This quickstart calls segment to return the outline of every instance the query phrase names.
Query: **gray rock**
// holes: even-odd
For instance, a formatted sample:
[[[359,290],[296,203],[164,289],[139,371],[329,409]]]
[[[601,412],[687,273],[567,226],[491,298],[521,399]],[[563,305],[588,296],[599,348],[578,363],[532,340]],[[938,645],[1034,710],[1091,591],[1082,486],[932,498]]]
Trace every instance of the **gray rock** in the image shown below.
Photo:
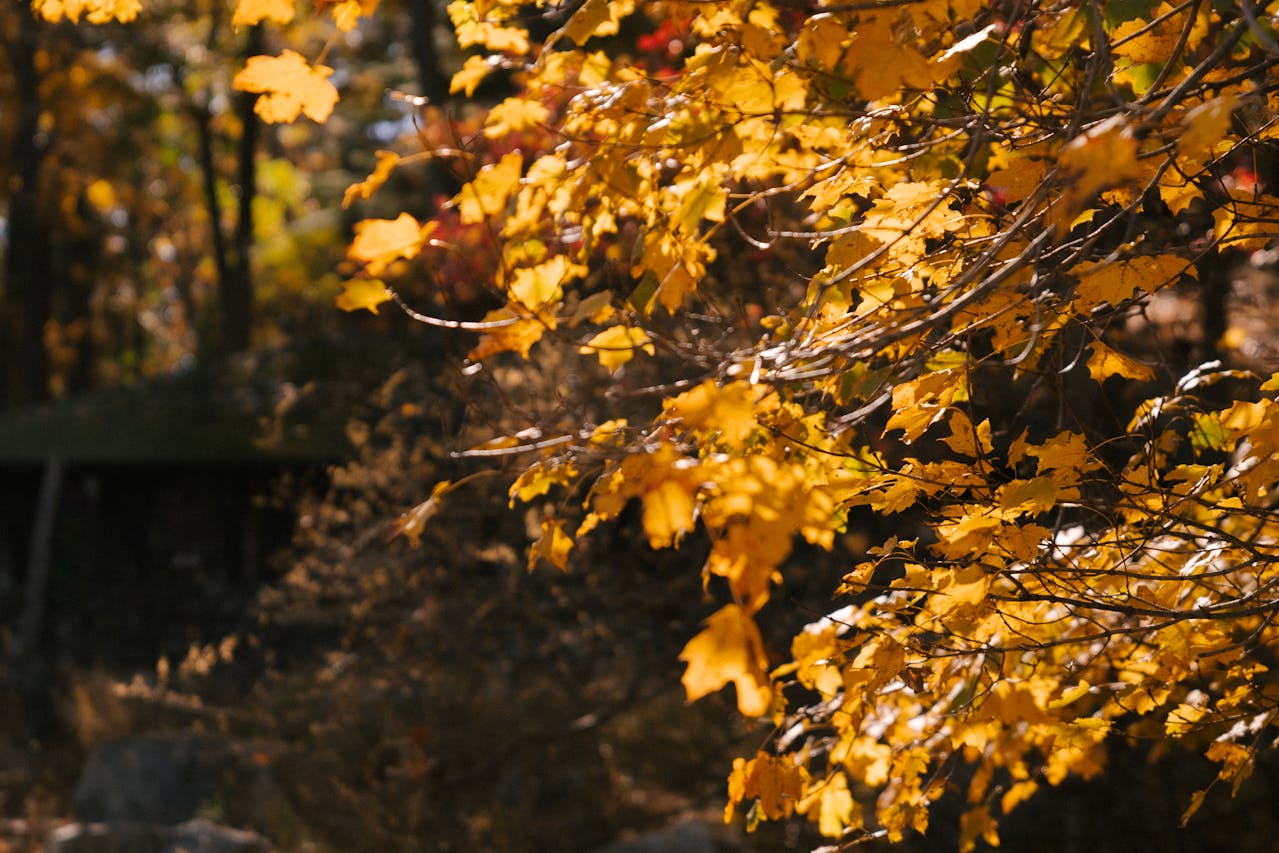
[[[191,735],[137,737],[105,744],[91,754],[78,781],[74,797],[74,812],[80,820],[91,823],[177,824],[197,816],[202,808],[216,799],[222,778],[232,761],[227,743],[218,737]]]
[[[269,846],[262,837],[254,833],[221,827],[204,820],[193,820],[174,826],[166,826],[136,823],[114,823],[71,824],[56,829],[46,840],[45,853],[267,853]]]

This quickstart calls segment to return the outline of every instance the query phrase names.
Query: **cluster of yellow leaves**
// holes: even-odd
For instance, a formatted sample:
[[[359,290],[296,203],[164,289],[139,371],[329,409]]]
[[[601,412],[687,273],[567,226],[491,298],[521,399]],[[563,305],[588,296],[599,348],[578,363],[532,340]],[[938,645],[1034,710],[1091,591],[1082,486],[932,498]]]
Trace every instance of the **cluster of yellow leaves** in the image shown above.
[[[894,840],[924,830],[956,759],[973,766],[960,828],[961,849],[998,844],[998,819],[1041,788],[1102,771],[1106,735],[1120,725],[1179,739],[1214,733],[1208,755],[1234,785],[1248,774],[1255,740],[1279,714],[1279,693],[1248,649],[1279,645],[1271,590],[1279,586],[1279,376],[1227,407],[1199,403],[1195,389],[1242,375],[1203,368],[1171,377],[1097,321],[1194,276],[1201,256],[1218,246],[1269,249],[1274,198],[1255,179],[1235,181],[1221,169],[1246,138],[1272,138],[1275,96],[1215,62],[1260,60],[1268,43],[1245,7],[1163,3],[1132,20],[1073,1],[1028,11],[1025,22],[973,0],[797,8],[747,0],[659,4],[586,0],[539,45],[522,22],[559,13],[528,0],[452,0],[447,11],[467,58],[450,88],[469,97],[494,68],[520,68],[517,93],[492,106],[472,146],[482,154],[451,203],[463,228],[484,229],[495,250],[490,292],[504,303],[486,316],[472,360],[558,343],[619,381],[657,360],[678,377],[645,418],[609,420],[545,445],[511,487],[511,501],[536,502],[555,491],[582,499],[548,507],[527,560],[566,569],[577,541],[636,501],[650,546],[674,547],[700,531],[710,541],[703,577],[729,597],[682,650],[691,700],[732,685],[741,713],[779,724],[775,749],[736,762],[729,780],[729,818],[742,806],[752,821],[804,815],[826,836],[848,840],[875,826]],[[830,551],[856,511],[899,516],[910,534],[872,548],[841,580],[846,603],[793,638],[788,661],[770,661],[759,621],[799,540]],[[234,80],[266,122],[325,121],[338,99],[330,68],[290,51],[251,58]],[[439,226],[407,215],[359,222],[347,257],[359,270],[337,303],[374,312],[394,295],[381,278],[425,250]],[[1150,394],[1119,434],[1013,413],[999,395],[1030,387],[1029,411],[1059,374]],[[49,20],[127,21],[139,13],[137,0],[34,0],[33,11]],[[676,28],[658,69],[602,48],[627,25]],[[292,0],[238,0],[235,25],[288,24],[297,12]],[[387,529],[416,542],[454,483],[444,483]],[[344,205],[372,197],[403,159],[383,150],[371,175],[348,190]],[[342,32],[376,10],[377,0],[316,3]],[[1181,242],[1140,231],[1139,212],[1165,221]],[[725,307],[769,301],[768,317]],[[485,450],[527,450],[515,436]],[[543,147],[505,144],[544,133]]]
[[[753,341],[734,338],[713,370],[671,392],[651,420],[550,450],[517,483],[512,498],[530,501],[554,489],[585,495],[576,532],[564,516],[547,517],[529,558],[563,567],[574,542],[636,500],[652,547],[674,547],[700,528],[711,542],[703,574],[731,596],[684,647],[685,689],[693,699],[732,685],[742,714],[770,717],[787,731],[776,752],[738,761],[729,780],[730,815],[741,804],[754,820],[804,815],[834,839],[879,826],[894,840],[925,828],[946,767],[957,757],[975,766],[960,831],[962,849],[998,842],[998,819],[1041,787],[1100,772],[1107,732],[1137,715],[1180,737],[1226,719],[1259,719],[1279,698],[1249,691],[1260,672],[1218,626],[1218,611],[1239,608],[1240,631],[1270,642],[1262,608],[1248,609],[1273,570],[1242,568],[1275,556],[1274,534],[1259,513],[1278,479],[1270,400],[1185,417],[1196,405],[1186,394],[1147,401],[1129,427],[1126,464],[1086,431],[1004,422],[978,379],[1005,363],[1010,384],[1059,355],[1070,330],[1195,276],[1195,259],[1175,244],[1128,238],[1095,252],[1081,235],[1154,196],[1174,215],[1206,203],[1207,163],[1230,150],[1239,109],[1256,98],[1242,82],[1201,89],[1150,119],[1137,110],[1070,119],[1090,87],[1072,49],[1098,34],[1082,4],[1060,4],[1026,28],[1019,44],[1025,92],[996,70],[1019,59],[984,5],[958,0],[793,14],[763,2],[662,3],[662,13],[680,26],[683,53],[664,77],[592,49],[642,10],[632,3],[583,3],[540,48],[522,30],[519,0],[457,0],[448,7],[462,46],[483,48],[453,78],[452,91],[469,95],[494,68],[523,60],[522,90],[492,108],[482,132],[493,141],[551,126],[561,141],[540,151],[508,152],[477,169],[453,201],[463,222],[497,233],[501,258],[491,289],[507,301],[485,319],[511,323],[484,335],[471,358],[520,353],[589,321],[599,327],[568,342],[621,380],[638,356],[673,358],[699,350],[664,320],[712,311],[734,233],[767,252],[789,228],[819,258],[819,268]],[[850,604],[795,637],[790,662],[769,662],[758,623],[798,539],[829,550],[855,508],[912,518],[923,537],[886,542],[843,578]],[[1214,11],[1166,4],[1146,19],[1106,22],[1116,82],[1131,98],[1187,78],[1192,60],[1213,50]],[[1168,377],[1116,340],[1094,332],[1073,359],[1086,381],[1155,383]],[[572,309],[572,289],[602,264],[627,264],[633,285],[585,313]],[[1000,135],[927,130],[936,112],[958,109],[954,85],[968,85],[981,120],[1012,118]],[[1218,211],[1214,237],[1259,247],[1258,198],[1240,192]],[[1249,753],[1219,747],[1223,770],[1238,778]],[[877,410],[887,415],[869,435],[854,416]],[[1159,425],[1171,416],[1196,425],[1192,436]],[[814,696],[796,703],[792,683]]]
[[[103,24],[113,22],[127,23],[133,21],[142,11],[142,4],[137,0],[32,0],[32,11],[47,21],[56,22],[66,19],[77,23],[82,17],[92,24]]]
[[[681,652],[690,700],[733,686],[740,712],[780,726],[773,750],[736,761],[728,782],[728,818],[744,807],[750,821],[805,816],[827,837],[850,841],[874,827],[894,841],[923,830],[957,760],[972,765],[959,829],[961,850],[998,842],[998,819],[1043,787],[1100,773],[1112,728],[1172,738],[1214,737],[1206,752],[1234,787],[1249,773],[1257,742],[1279,715],[1279,688],[1250,649],[1279,647],[1273,615],[1279,607],[1279,374],[1226,406],[1201,403],[1199,388],[1250,377],[1205,366],[1175,377],[1104,329],[1114,314],[1195,276],[1201,259],[1223,247],[1270,250],[1276,199],[1251,171],[1234,178],[1232,155],[1256,139],[1273,139],[1276,97],[1239,68],[1274,68],[1270,38],[1245,5],[1160,3],[1144,13],[1067,1],[1025,11],[1026,21],[972,0],[796,8],[751,0],[659,4],[586,0],[539,45],[522,22],[559,12],[528,0],[452,0],[447,11],[467,58],[450,88],[469,97],[493,69],[519,67],[519,90],[490,109],[472,147],[497,153],[473,167],[451,203],[463,228],[483,229],[496,248],[490,292],[504,303],[487,315],[472,360],[558,343],[619,380],[659,359],[675,380],[645,418],[612,419],[547,444],[511,486],[511,502],[580,495],[545,512],[527,561],[566,569],[576,542],[635,502],[650,546],[675,547],[700,531],[710,542],[702,576],[728,597]],[[908,533],[873,548],[841,578],[843,605],[793,637],[789,660],[770,661],[760,622],[798,540],[829,551],[857,511],[897,517]],[[234,80],[266,122],[325,121],[338,99],[331,68],[291,50],[250,59]],[[359,269],[337,304],[375,312],[394,295],[382,279],[422,253],[440,225],[404,215],[359,222],[347,259]],[[1066,416],[1079,401],[1058,392],[1057,418],[1029,415],[1061,375],[1148,397],[1115,435]],[[32,11],[48,20],[129,21],[141,10],[137,0],[33,0]],[[603,49],[626,25],[676,27],[659,69]],[[442,483],[386,530],[416,542],[455,483]],[[238,0],[234,25],[289,24],[297,11],[293,0]],[[377,0],[317,2],[340,32],[376,10]],[[403,160],[387,150],[343,204],[371,197]],[[768,317],[724,307],[768,300]],[[1142,216],[1159,219],[1175,240],[1143,228]],[[486,449],[525,449],[516,436]]]

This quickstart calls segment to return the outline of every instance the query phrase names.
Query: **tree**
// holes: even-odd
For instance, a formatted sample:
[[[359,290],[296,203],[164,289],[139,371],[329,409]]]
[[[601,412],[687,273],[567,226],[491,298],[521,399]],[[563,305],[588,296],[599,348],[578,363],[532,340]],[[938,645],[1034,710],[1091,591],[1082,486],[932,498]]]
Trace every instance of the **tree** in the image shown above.
[[[1275,681],[1279,380],[1252,357],[1271,342],[1241,312],[1239,295],[1260,294],[1274,260],[1276,27],[1265,7],[1191,0],[1182,3],[754,2],[588,2],[555,8],[514,0],[457,0],[447,7],[461,45],[472,52],[450,86],[469,98],[488,77],[507,76],[514,93],[489,108],[472,134],[437,110],[423,114],[428,151],[386,154],[348,200],[367,199],[390,174],[424,158],[453,163],[464,184],[447,211],[424,223],[409,214],[360,222],[348,258],[360,267],[338,305],[375,310],[392,299],[419,321],[478,335],[472,369],[497,375],[511,359],[540,358],[589,377],[527,402],[539,420],[469,451],[471,458],[520,460],[509,495],[542,515],[528,561],[566,567],[578,543],[634,505],[652,548],[707,537],[704,583],[723,603],[682,651],[690,700],[733,685],[741,713],[772,720],[777,735],[731,770],[728,800],[752,822],[802,815],[842,844],[927,830],[931,804],[962,780],[961,848],[997,842],[999,818],[1042,787],[1102,772],[1106,738],[1126,734],[1184,742],[1220,764],[1220,780],[1238,785],[1273,731],[1279,699]],[[827,550],[877,517],[896,529],[832,582],[835,606],[795,634],[781,655],[766,640],[770,623],[795,621],[773,598],[799,539]],[[250,60],[236,85],[260,94],[264,120],[325,119],[338,97],[325,64],[289,52]],[[493,309],[478,321],[445,320],[399,294],[399,283],[454,264],[461,247],[480,253]],[[414,540],[455,484],[441,483],[394,528]],[[241,22],[292,18],[292,5],[241,0]],[[348,0],[327,9],[340,28],[377,4]],[[575,393],[600,380],[607,393]]]

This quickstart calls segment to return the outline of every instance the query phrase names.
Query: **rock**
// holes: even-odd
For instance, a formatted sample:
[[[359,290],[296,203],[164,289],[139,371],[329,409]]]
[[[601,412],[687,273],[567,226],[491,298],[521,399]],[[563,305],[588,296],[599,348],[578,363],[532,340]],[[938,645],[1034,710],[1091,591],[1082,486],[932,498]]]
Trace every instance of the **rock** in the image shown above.
[[[139,823],[80,823],[63,826],[54,831],[46,841],[45,853],[267,853],[269,846],[263,838],[255,833],[222,827],[204,820],[193,820],[174,826],[167,826]]]
[[[190,735],[136,737],[105,744],[90,754],[75,790],[73,811],[80,820],[91,823],[177,824],[197,817],[201,809],[215,801],[223,777],[232,761],[227,744],[218,737]]]

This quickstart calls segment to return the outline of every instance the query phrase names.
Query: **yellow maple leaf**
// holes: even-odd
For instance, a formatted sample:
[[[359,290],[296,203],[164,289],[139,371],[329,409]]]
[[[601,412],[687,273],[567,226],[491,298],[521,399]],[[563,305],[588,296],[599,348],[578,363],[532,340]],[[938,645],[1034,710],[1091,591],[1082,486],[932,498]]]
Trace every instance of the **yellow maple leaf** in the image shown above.
[[[566,570],[568,556],[574,544],[573,540],[564,530],[564,520],[546,519],[541,522],[541,534],[530,548],[528,555],[528,568],[531,572],[540,560],[544,560],[562,570]]]
[[[584,44],[590,37],[617,35],[619,28],[619,22],[634,11],[634,0],[587,0],[572,16],[562,29],[562,33],[579,45]]]
[[[514,271],[513,280],[509,288],[511,296],[521,304],[533,311],[539,310],[551,302],[559,300],[562,295],[562,286],[566,281],[585,273],[585,268],[571,263],[564,255],[557,255],[549,260],[531,267],[522,267]]]
[[[859,827],[862,823],[861,809],[848,788],[846,778],[841,772],[829,778],[818,781],[799,803],[796,808],[799,813],[816,816],[819,832],[826,837],[838,838],[850,827]]]
[[[381,0],[342,0],[333,5],[330,11],[331,16],[340,31],[347,32],[354,29],[360,17],[369,17],[375,12]]]
[[[459,45],[464,48],[479,45],[496,52],[507,52],[519,55],[527,53],[530,47],[527,31],[519,27],[511,27],[487,15],[494,5],[490,2],[480,3],[463,0],[453,0],[446,8],[453,24]]]
[[[91,24],[103,24],[115,21],[127,23],[135,19],[142,10],[139,0],[33,0],[31,7],[35,14],[52,23],[60,22],[64,17],[76,23],[84,15]]]
[[[1062,173],[1064,188],[1059,200],[1053,207],[1050,218],[1058,230],[1067,230],[1093,197],[1103,190],[1120,185],[1140,177],[1145,173],[1138,159],[1138,142],[1126,117],[1118,115],[1097,124],[1064,145],[1058,155],[1057,161]]]
[[[344,292],[336,297],[335,304],[339,308],[347,312],[365,309],[377,315],[379,306],[392,298],[391,292],[381,280],[366,278],[359,278],[344,282]]]
[[[665,479],[642,495],[642,524],[653,548],[667,547],[678,542],[683,536],[694,528],[696,521],[695,487],[679,479]]]
[[[1096,465],[1090,462],[1087,444],[1083,435],[1068,430],[1054,436],[1037,447],[1029,447],[1026,452],[1038,458],[1037,475],[1050,471],[1081,472]]]
[[[508,200],[518,187],[523,167],[523,156],[517,152],[510,152],[502,157],[497,163],[484,166],[472,181],[464,186],[452,201],[458,206],[462,224],[478,223],[505,210]]]
[[[461,69],[452,76],[449,90],[450,94],[464,93],[468,98],[472,96],[475,90],[482,81],[495,66],[488,58],[475,55],[467,58]]]
[[[992,816],[988,805],[979,805],[971,808],[962,815],[960,821],[960,828],[959,849],[960,853],[968,853],[975,849],[979,838],[991,847],[999,847],[1000,839],[997,830],[997,823]]]
[[[490,109],[485,119],[484,132],[489,139],[496,139],[529,128],[543,125],[550,116],[550,111],[544,104],[530,98],[510,97]]]
[[[732,806],[753,799],[758,809],[767,819],[776,820],[790,815],[801,797],[805,775],[790,757],[776,757],[761,751],[753,759],[735,758],[728,782],[729,808],[726,812],[726,818],[731,820]]]
[[[979,458],[994,451],[991,441],[991,427],[989,419],[985,419],[978,425],[974,426],[965,412],[956,408],[951,413],[949,424],[951,435],[942,439],[954,452],[968,457]]]
[[[619,325],[615,325],[597,334],[579,349],[580,354],[596,354],[601,364],[611,372],[615,372],[633,358],[636,348],[651,356],[655,354],[655,349],[645,330]]]
[[[1159,255],[1138,257],[1110,264],[1088,262],[1077,266],[1076,271],[1080,278],[1075,294],[1074,307],[1077,313],[1085,314],[1103,303],[1119,306],[1136,292],[1151,293],[1162,287],[1176,282],[1181,275],[1188,273],[1188,262],[1174,255]]]
[[[1100,383],[1110,376],[1116,376],[1143,381],[1151,381],[1154,377],[1154,371],[1149,367],[1126,355],[1107,346],[1099,341],[1090,344],[1092,352],[1087,362],[1089,373],[1093,380]]]
[[[484,318],[485,323],[504,323],[482,335],[477,345],[468,355],[469,360],[478,361],[500,352],[517,352],[526,359],[531,348],[542,338],[546,331],[555,329],[557,321],[553,314],[544,311],[534,318],[506,307],[489,312]]]
[[[1193,162],[1198,162],[1206,156],[1210,159],[1214,148],[1229,131],[1237,99],[1232,93],[1210,99],[1187,112],[1181,122],[1184,128],[1177,140],[1177,151],[1180,158],[1185,158]]]
[[[232,21],[232,25],[236,27],[256,25],[264,20],[271,20],[281,24],[287,24],[293,20],[295,12],[293,0],[239,0],[236,6]]]
[[[1162,2],[1143,17],[1121,23],[1110,35],[1110,52],[1116,58],[1134,64],[1167,63],[1176,50],[1187,22],[1188,7],[1182,6],[1176,10],[1167,2]],[[1198,13],[1184,48],[1193,51],[1209,31],[1210,19],[1208,15]]]
[[[379,189],[383,186],[400,160],[399,155],[391,151],[379,150],[376,154],[376,164],[372,173],[362,181],[351,185],[346,189],[342,202],[342,208],[348,208],[356,199],[368,199]]]
[[[728,604],[707,619],[705,629],[687,643],[678,658],[688,665],[682,680],[688,700],[692,701],[714,692],[731,682],[736,686],[738,706],[743,715],[757,717],[766,714],[772,699],[772,688],[767,673],[767,662],[760,633],[751,616],[740,605]]]
[[[419,253],[427,238],[438,224],[433,221],[423,225],[408,213],[401,213],[396,220],[375,219],[365,220],[356,224],[354,240],[348,250],[348,257],[365,264],[370,276],[380,276],[390,264],[399,259],[411,259]]]
[[[534,463],[519,476],[509,489],[510,506],[514,507],[516,501],[529,502],[535,498],[548,493],[552,487],[569,485],[577,476],[577,468],[571,463],[560,465],[549,465],[542,463]]]
[[[322,65],[312,66],[300,54],[286,49],[279,57],[257,56],[249,58],[245,67],[234,78],[233,89],[261,94],[255,105],[255,112],[265,121],[271,123],[286,123],[294,121],[300,113],[317,122],[324,122],[331,113],[338,99],[337,89],[328,81],[334,69]]]
[[[732,447],[741,450],[759,425],[756,414],[759,401],[769,392],[764,388],[752,386],[747,382],[736,381],[722,387],[708,379],[695,388],[665,402],[664,408],[668,417],[680,419],[688,426],[718,433],[720,440]]]
[[[446,480],[435,485],[429,498],[411,509],[401,514],[399,518],[389,524],[383,532],[383,538],[389,541],[400,535],[406,536],[415,548],[418,545],[428,522],[438,513],[443,496],[457,485],[461,485],[461,480],[457,483]]]

